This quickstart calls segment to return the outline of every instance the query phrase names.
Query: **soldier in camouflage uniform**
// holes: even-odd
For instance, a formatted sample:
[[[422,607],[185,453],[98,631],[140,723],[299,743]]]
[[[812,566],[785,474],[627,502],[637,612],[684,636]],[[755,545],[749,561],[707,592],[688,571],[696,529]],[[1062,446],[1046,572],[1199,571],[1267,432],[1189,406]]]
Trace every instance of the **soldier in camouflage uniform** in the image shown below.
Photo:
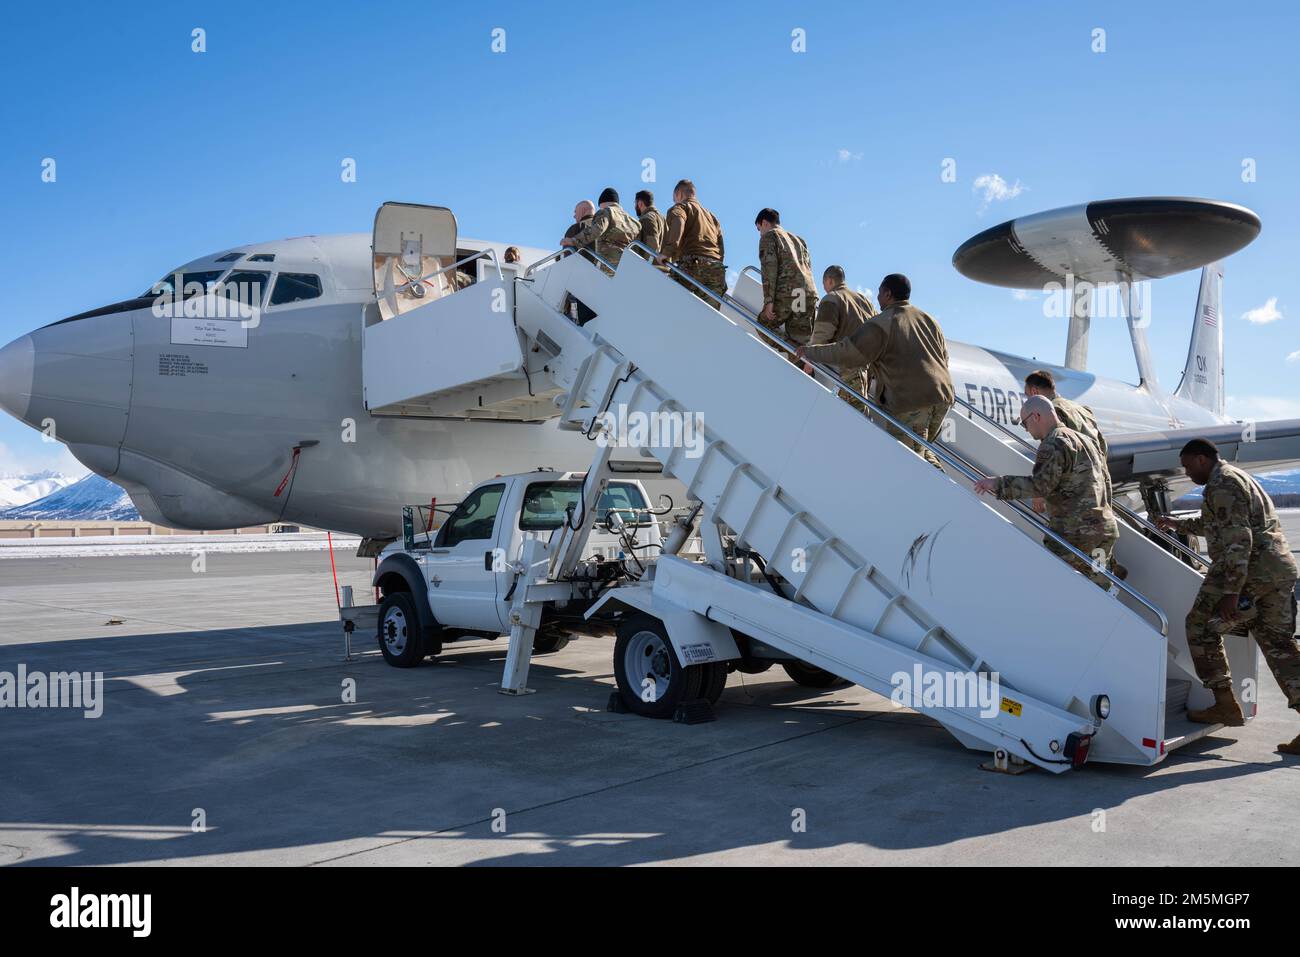
[[[1025,391],[1028,396],[1040,395],[1051,401],[1059,421],[1066,427],[1090,440],[1097,450],[1104,469],[1106,499],[1109,504],[1113,502],[1112,480],[1108,464],[1108,443],[1098,424],[1091,408],[1057,394],[1054,378],[1049,370],[1040,369],[1032,372],[1025,377]],[[1116,560],[1112,560],[1111,571],[1121,580],[1127,578],[1128,570]],[[1032,506],[1038,511],[1043,511],[1043,503],[1036,499]]]
[[[1046,546],[1100,586],[1108,589],[1110,581],[1100,572],[1109,566],[1114,544],[1118,537],[1118,526],[1105,492],[1104,466],[1093,442],[1061,424],[1050,401],[1041,395],[1027,399],[1021,410],[1021,423],[1040,444],[1031,476],[1001,476],[982,479],[975,484],[975,492],[995,495],[1000,500],[1020,499],[1036,496],[1045,499],[1049,527],[1093,561],[1085,561],[1064,549],[1052,539],[1045,539]]]
[[[786,339],[797,347],[808,344],[811,337],[817,301],[807,246],[804,239],[781,228],[779,211],[765,207],[757,215],[755,224],[760,234],[759,250],[764,298],[764,304],[758,320],[772,331],[783,331]]]
[[[564,234],[564,240],[571,239],[585,228],[594,216],[596,206],[589,200],[584,199],[578,202],[575,206],[573,215],[574,223],[568,227]],[[584,244],[583,248],[591,248],[589,244]],[[573,245],[562,241],[561,245]]]
[[[657,254],[662,247],[665,229],[665,219],[655,206],[653,193],[648,190],[640,190],[635,197],[635,208],[640,224],[638,240]]]
[[[595,205],[589,200],[584,199],[576,204],[573,215],[574,223],[566,230],[561,246],[572,245],[566,242],[584,230],[594,217]],[[567,294],[562,309],[564,313],[581,325],[595,317],[595,312],[571,294]],[[589,243],[576,248],[581,252],[593,249]],[[594,261],[591,256],[586,256],[587,259]]]
[[[1107,461],[1108,445],[1104,435],[1099,428],[1094,413],[1089,407],[1057,395],[1053,374],[1046,370],[1036,370],[1025,377],[1025,391],[1028,396],[1040,395],[1052,402],[1058,418],[1062,424],[1092,441],[1097,449],[1103,462]],[[1107,501],[1111,500],[1112,489],[1108,467],[1106,473]]]
[[[1232,681],[1221,635],[1242,615],[1241,599],[1249,599],[1255,613],[1250,628],[1290,706],[1300,712],[1300,645],[1295,638],[1297,568],[1269,497],[1249,474],[1219,459],[1217,447],[1206,439],[1193,439],[1181,450],[1181,462],[1191,481],[1204,486],[1201,516],[1181,520],[1162,515],[1156,522],[1163,529],[1179,533],[1206,536],[1212,565],[1186,619],[1186,635],[1198,677],[1216,695],[1213,707],[1187,713],[1192,721],[1240,726],[1245,720],[1232,692]],[[1295,740],[1278,746],[1283,753],[1300,755],[1300,735]]]
[[[889,274],[881,281],[877,297],[883,311],[863,323],[858,330],[839,342],[798,347],[796,358],[838,367],[858,365],[868,367],[874,380],[879,383],[879,404],[916,437],[932,443],[939,438],[945,418],[953,403],[954,395],[945,338],[939,325],[932,317],[910,303],[911,283],[903,274]],[[884,429],[942,472],[940,458],[888,420],[883,425]]]
[[[848,288],[843,267],[831,264],[824,272],[822,281],[825,295],[819,300],[809,345],[819,345],[846,340],[877,312],[869,297]],[[839,377],[863,396],[868,395],[868,379],[865,366],[850,363],[838,366]],[[846,392],[841,391],[841,397],[860,411],[866,412],[865,406]]]
[[[674,190],[674,204],[665,218],[664,238],[657,264],[670,262],[706,288],[723,297],[726,293],[725,249],[722,230],[717,218],[697,201],[695,186],[690,180],[680,180]],[[678,282],[712,305],[718,302],[702,294],[693,286],[675,276]]]
[[[619,206],[618,192],[611,187],[607,187],[600,195],[598,208],[592,218],[584,223],[572,236],[568,236],[561,242],[564,246],[593,248],[596,254],[612,266],[617,266],[627,245],[639,237],[640,223]]]

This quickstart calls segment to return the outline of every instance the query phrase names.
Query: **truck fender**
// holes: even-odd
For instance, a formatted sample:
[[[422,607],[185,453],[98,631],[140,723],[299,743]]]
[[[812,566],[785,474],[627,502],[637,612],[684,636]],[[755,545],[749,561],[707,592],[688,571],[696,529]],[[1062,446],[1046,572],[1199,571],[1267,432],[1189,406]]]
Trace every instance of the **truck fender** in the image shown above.
[[[395,575],[404,580],[415,604],[425,634],[434,634],[441,628],[429,604],[428,587],[418,564],[408,554],[396,553],[384,558],[376,568],[372,580],[372,586],[381,588],[381,582],[387,577]]]
[[[626,610],[642,612],[663,622],[679,664],[684,667],[709,662],[739,659],[741,654],[730,629],[690,609],[670,601],[647,586],[633,586],[615,589],[604,596],[588,611],[587,618],[604,607],[611,611],[621,606]]]

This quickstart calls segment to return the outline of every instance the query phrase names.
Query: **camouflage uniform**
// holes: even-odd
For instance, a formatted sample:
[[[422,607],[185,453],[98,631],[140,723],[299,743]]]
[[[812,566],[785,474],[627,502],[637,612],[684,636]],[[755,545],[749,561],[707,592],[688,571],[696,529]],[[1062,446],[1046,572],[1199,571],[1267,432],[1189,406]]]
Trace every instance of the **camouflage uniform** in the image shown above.
[[[825,294],[819,302],[809,344],[818,345],[845,340],[877,312],[870,298],[848,288],[843,282]],[[865,366],[849,363],[836,367],[840,377],[862,395],[868,395],[869,384]],[[840,396],[860,411],[866,412],[865,406],[843,390]]]
[[[693,198],[671,207],[665,219],[665,230],[661,255],[706,288],[720,295],[726,295],[725,250],[721,226],[715,216]],[[717,303],[702,295],[691,285],[678,278],[678,282],[712,305]]]
[[[611,265],[616,267],[626,246],[639,237],[640,223],[623,209],[618,203],[610,203],[599,208],[591,219],[587,220],[571,238],[577,246],[593,248],[596,254]]]
[[[1114,543],[1118,537],[1118,526],[1106,495],[1105,468],[1093,443],[1078,433],[1058,424],[1040,442],[1031,476],[1002,476],[997,481],[997,498],[1003,500],[1039,497],[1046,501],[1048,522],[1051,529],[1080,551],[1094,559],[1092,563],[1081,560],[1051,539],[1044,539],[1047,548],[1105,589],[1110,582],[1093,567],[1109,568]]]
[[[638,239],[641,243],[656,252],[660,251],[663,243],[665,228],[665,219],[655,206],[648,206],[639,218],[640,227]]]
[[[869,367],[883,408],[915,434],[929,442],[939,439],[944,419],[955,400],[945,339],[937,321],[905,300],[898,300],[866,321],[846,338],[832,343],[806,346],[805,355],[809,360],[837,367],[860,365]],[[942,472],[942,465],[938,457],[887,420],[884,424],[886,431]]]
[[[1108,502],[1112,501],[1112,482],[1107,464],[1108,444],[1097,424],[1095,416],[1090,408],[1060,396],[1056,396],[1051,399],[1055,411],[1061,424],[1091,440],[1098,451],[1104,467],[1106,495]]]
[[[562,311],[581,325],[595,317],[595,312],[571,294],[567,294],[564,302]],[[564,239],[572,239],[587,229],[595,216],[587,216],[568,227],[564,235]],[[576,251],[592,250],[592,246],[587,242],[576,247]],[[585,256],[589,260],[593,261],[591,256]]]
[[[1300,711],[1300,645],[1295,638],[1297,568],[1269,497],[1249,474],[1223,461],[1216,463],[1204,488],[1201,516],[1177,522],[1178,533],[1206,536],[1212,564],[1186,619],[1186,635],[1198,677],[1208,689],[1231,689],[1232,682],[1220,632],[1216,627],[1219,600],[1225,595],[1246,595],[1252,599],[1256,614],[1249,626],[1290,706]]]
[[[762,324],[775,331],[784,330],[786,339],[798,346],[809,344],[818,299],[812,277],[810,259],[806,244],[802,238],[774,225],[761,236],[759,244],[759,258],[761,264],[765,307],[770,304],[773,308],[774,319],[770,322],[764,319]]]
[[[577,221],[568,227],[564,235],[564,239],[572,239],[585,230],[590,224],[595,216],[589,215]],[[581,249],[592,249],[591,243],[581,243],[578,248]]]

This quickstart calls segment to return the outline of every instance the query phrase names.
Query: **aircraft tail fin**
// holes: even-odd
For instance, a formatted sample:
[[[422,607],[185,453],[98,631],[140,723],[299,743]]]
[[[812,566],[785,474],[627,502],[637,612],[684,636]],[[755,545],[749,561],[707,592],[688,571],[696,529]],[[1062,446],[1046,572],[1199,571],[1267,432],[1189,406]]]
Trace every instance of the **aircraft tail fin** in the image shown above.
[[[1224,407],[1222,301],[1223,266],[1220,261],[1208,264],[1202,270],[1200,287],[1186,365],[1179,385],[1174,394],[1179,397],[1187,399],[1219,415],[1223,415]]]

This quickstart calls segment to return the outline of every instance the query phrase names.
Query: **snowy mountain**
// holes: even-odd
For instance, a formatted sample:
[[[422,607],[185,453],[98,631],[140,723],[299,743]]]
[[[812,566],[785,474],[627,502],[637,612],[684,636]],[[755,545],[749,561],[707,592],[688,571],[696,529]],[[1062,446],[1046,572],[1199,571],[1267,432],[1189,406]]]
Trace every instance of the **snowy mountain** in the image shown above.
[[[44,497],[74,483],[76,479],[61,472],[49,470],[33,473],[0,475],[0,509],[23,505]]]
[[[25,519],[56,520],[63,519],[125,521],[139,521],[140,516],[124,490],[107,479],[92,473],[83,479],[34,501],[0,511],[0,519]]]

